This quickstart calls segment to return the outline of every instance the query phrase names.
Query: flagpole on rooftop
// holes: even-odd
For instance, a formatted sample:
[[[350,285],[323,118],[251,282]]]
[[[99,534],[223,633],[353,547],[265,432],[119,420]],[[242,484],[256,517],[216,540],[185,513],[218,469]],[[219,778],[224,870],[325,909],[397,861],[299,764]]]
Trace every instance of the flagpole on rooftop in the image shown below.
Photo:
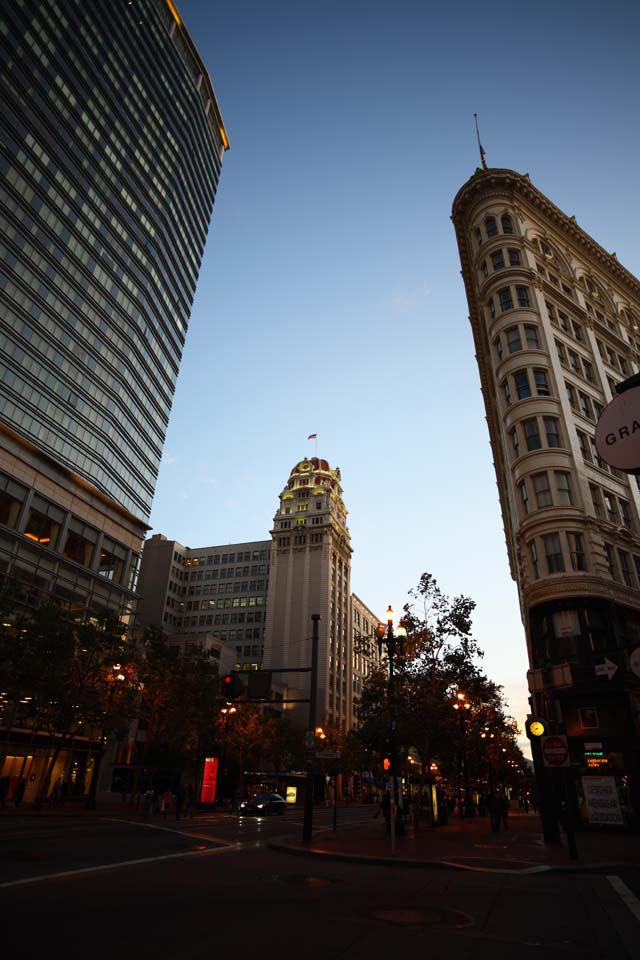
[[[480,154],[481,162],[483,169],[487,170],[486,156],[485,152],[480,140],[477,115],[478,114],[474,113],[475,126],[478,144]]]

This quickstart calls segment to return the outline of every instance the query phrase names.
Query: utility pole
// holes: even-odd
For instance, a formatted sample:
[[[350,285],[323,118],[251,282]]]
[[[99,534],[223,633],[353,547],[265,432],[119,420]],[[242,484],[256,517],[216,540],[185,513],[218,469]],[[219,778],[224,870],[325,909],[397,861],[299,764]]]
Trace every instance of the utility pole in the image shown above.
[[[313,805],[314,795],[315,743],[317,700],[318,635],[318,625],[321,618],[319,614],[313,614],[311,618],[313,623],[310,686],[309,713],[308,729],[306,741],[306,775],[304,799],[304,811],[302,837],[302,843],[311,843],[312,835]]]

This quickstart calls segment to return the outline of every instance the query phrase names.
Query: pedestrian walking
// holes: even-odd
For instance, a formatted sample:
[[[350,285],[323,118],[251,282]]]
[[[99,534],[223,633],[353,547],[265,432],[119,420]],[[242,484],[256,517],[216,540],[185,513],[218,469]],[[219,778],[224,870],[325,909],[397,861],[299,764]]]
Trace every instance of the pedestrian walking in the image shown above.
[[[153,812],[155,796],[154,789],[150,787],[145,790],[143,797],[143,814],[145,818],[149,818]]]
[[[167,787],[164,792],[162,796],[162,812],[165,819],[170,808],[172,797],[173,796],[171,790]]]
[[[491,828],[492,832],[497,833],[500,828],[500,804],[498,799],[492,791],[487,800],[487,807],[489,814]]]
[[[499,817],[501,822],[505,829],[509,830],[508,818],[510,807],[509,797],[505,796],[500,798],[499,805]]]
[[[386,791],[381,801],[377,812],[375,816],[377,818],[382,813],[385,823],[385,830],[388,835],[390,833],[391,811],[391,799],[390,792]]]

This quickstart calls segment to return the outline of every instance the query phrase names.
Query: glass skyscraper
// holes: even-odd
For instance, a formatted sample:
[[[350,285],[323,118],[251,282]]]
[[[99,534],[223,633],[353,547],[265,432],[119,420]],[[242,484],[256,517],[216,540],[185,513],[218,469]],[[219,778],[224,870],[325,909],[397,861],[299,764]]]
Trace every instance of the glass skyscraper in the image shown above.
[[[0,21],[2,224],[2,270],[0,282],[0,573],[33,594],[53,592],[74,610],[130,606],[139,549],[149,515],[179,366],[227,139],[210,78],[171,0],[16,0],[4,6]]]

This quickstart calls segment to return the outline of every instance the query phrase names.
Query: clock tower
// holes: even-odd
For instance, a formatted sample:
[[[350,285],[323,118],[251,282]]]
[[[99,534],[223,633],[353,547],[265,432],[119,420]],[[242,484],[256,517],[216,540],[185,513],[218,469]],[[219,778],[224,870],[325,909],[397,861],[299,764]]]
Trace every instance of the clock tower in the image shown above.
[[[350,729],[352,713],[352,632],[349,619],[350,603],[350,537],[346,522],[347,512],[343,502],[340,470],[331,468],[326,460],[315,457],[297,462],[281,494],[279,508],[274,516],[265,638],[264,668],[268,669],[309,667],[311,663],[312,614],[320,614],[317,691],[317,721],[336,725],[344,730]],[[300,699],[309,697],[309,673],[275,673],[274,688],[282,692],[284,699]],[[305,723],[308,713],[307,704],[291,704],[291,714]]]

